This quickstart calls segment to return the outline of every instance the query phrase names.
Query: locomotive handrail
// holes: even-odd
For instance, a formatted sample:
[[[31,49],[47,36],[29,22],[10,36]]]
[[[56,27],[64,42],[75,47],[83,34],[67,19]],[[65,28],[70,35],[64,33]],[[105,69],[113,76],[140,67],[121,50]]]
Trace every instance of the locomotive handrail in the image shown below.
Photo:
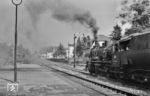
[[[94,62],[105,62],[103,63],[107,62],[111,63],[111,61],[91,61]]]
[[[134,33],[130,35],[122,37],[122,39],[118,41],[124,41],[124,39],[128,39],[127,40],[132,38],[133,37],[146,34],[150,34],[150,31],[146,32],[144,32],[148,30],[146,30],[141,33]]]

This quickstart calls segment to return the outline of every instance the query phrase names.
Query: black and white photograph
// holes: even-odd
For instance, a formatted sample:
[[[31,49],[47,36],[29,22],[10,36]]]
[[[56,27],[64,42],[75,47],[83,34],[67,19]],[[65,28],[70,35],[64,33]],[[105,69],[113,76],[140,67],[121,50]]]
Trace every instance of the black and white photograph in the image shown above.
[[[150,96],[150,0],[0,0],[0,96]]]

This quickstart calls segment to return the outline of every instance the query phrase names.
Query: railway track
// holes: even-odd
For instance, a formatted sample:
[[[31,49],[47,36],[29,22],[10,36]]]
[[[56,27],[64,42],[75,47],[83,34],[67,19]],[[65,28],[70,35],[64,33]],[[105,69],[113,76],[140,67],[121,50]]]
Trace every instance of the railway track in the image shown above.
[[[118,82],[123,85],[127,85],[125,86],[131,88],[138,90],[141,90],[148,91],[148,93],[150,93],[149,88],[150,90],[150,84],[146,84],[148,86],[144,86],[146,85],[144,84],[139,83],[127,80],[123,80],[125,81],[118,79],[117,82],[118,84]],[[91,73],[82,70],[71,68],[69,64],[69,67],[66,63],[64,66],[64,63],[61,67],[60,64],[56,64],[56,66],[70,70],[79,72],[80,73],[84,74],[92,78],[94,78],[98,79],[97,76],[99,75],[93,74],[89,74]],[[116,80],[117,79],[109,78],[109,79],[108,81],[108,77],[107,80],[109,83],[111,79],[111,83],[116,83],[115,79]],[[105,81],[105,78],[104,77],[100,77],[99,80],[101,80]]]
[[[85,72],[84,72],[77,70],[73,69],[65,68],[61,66],[61,67],[57,65],[53,64],[52,65],[44,64],[40,64],[40,66],[44,66],[44,67],[53,69],[66,74],[79,79],[87,83],[84,83],[87,84],[88,83],[93,85],[89,86],[93,89],[98,88],[95,90],[99,89],[97,90],[102,91],[103,89],[103,92],[101,92],[107,96],[148,96],[148,94],[144,92],[139,91],[141,90],[128,89],[121,87],[110,84],[109,83],[94,79],[88,78],[87,77],[88,74]],[[94,88],[91,87],[94,86],[98,86]],[[102,90],[98,90],[100,89],[102,88]],[[87,85],[83,85],[85,86]],[[105,90],[107,91],[104,91]]]

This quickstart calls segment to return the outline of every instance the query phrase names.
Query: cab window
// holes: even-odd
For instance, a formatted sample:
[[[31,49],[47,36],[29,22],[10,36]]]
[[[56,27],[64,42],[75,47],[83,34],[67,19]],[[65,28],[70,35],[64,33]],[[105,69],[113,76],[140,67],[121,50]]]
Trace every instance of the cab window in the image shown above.
[[[132,49],[137,50],[147,49],[150,48],[150,34],[145,34],[143,35],[139,35],[141,36],[134,37],[132,43],[130,45]]]
[[[131,39],[129,40],[123,41],[119,43],[119,51],[126,51],[131,49],[130,46]]]

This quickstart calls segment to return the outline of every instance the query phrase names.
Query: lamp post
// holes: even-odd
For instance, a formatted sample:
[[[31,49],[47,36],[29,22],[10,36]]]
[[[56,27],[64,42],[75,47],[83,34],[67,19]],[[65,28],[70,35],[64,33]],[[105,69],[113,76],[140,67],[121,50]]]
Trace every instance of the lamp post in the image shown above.
[[[14,45],[14,63],[13,61],[14,65],[14,82],[17,82],[17,66],[16,61],[17,47],[17,37],[18,39],[17,34],[17,30],[18,24],[17,26],[18,20],[17,21],[18,17],[18,7],[22,2],[22,0],[12,0],[12,2],[15,6],[15,34],[14,38],[15,36]]]
[[[74,69],[76,66],[76,46],[75,42],[76,38],[77,38],[75,34],[74,35]]]

